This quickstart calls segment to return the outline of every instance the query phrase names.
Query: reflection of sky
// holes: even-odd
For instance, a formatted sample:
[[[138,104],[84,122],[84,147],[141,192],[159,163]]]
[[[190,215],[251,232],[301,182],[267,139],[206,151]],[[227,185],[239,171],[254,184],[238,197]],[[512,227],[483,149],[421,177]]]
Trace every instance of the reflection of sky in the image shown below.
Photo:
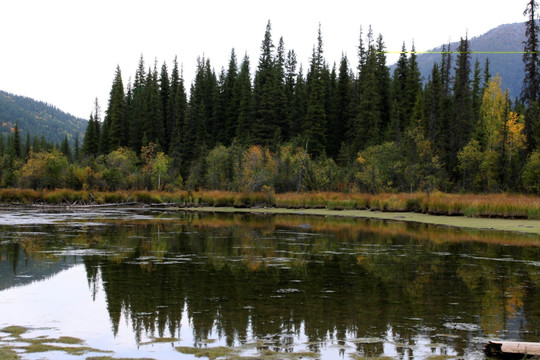
[[[81,264],[59,273],[48,280],[36,282],[26,286],[0,291],[0,328],[12,325],[24,326],[32,328],[48,328],[29,332],[25,336],[34,337],[45,335],[50,337],[71,336],[84,339],[87,345],[97,349],[114,351],[116,357],[153,357],[159,350],[159,359],[178,359],[179,353],[174,350],[170,344],[155,344],[138,348],[128,321],[121,321],[118,333],[114,338],[109,316],[104,291],[98,291],[94,302],[92,298],[92,292],[88,285],[85,267]],[[89,354],[78,357],[55,352],[50,359],[85,359]],[[44,354],[24,355],[26,359],[43,359]]]

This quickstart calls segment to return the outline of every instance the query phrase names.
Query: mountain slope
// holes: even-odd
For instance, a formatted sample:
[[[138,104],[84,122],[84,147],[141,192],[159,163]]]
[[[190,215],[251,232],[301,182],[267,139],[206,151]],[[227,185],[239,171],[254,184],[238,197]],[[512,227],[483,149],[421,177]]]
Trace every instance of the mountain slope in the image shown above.
[[[25,97],[11,94],[0,90],[0,135],[10,133],[18,121],[21,136],[24,140],[28,131],[32,137],[44,135],[46,140],[50,142],[59,143],[63,140],[66,134],[71,143],[74,141],[76,134],[79,134],[79,140],[82,141],[87,125],[87,121],[66,113],[48,104]]]
[[[472,52],[522,52],[524,47],[523,43],[526,39],[525,34],[525,23],[514,23],[499,26],[482,35],[470,39],[470,47]],[[483,70],[486,58],[489,58],[490,65],[489,69],[492,76],[498,73],[502,78],[502,85],[503,89],[509,89],[511,99],[520,95],[521,88],[524,75],[524,69],[521,53],[513,54],[499,54],[471,54],[471,73],[473,70],[476,59],[478,59]],[[436,52],[442,52],[442,45],[432,50],[433,54],[418,54],[417,57],[420,71],[424,81],[428,80],[435,62],[441,64],[441,54]],[[450,51],[457,51],[459,42],[450,43]],[[452,57],[452,67],[454,67],[457,56],[455,53]],[[396,65],[391,65],[392,72]]]

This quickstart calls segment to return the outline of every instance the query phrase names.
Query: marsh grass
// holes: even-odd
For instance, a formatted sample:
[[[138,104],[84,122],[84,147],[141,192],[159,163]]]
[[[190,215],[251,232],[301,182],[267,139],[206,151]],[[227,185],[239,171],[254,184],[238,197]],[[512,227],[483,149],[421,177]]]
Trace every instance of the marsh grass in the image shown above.
[[[245,208],[254,207],[274,207],[290,209],[366,210],[378,211],[426,213],[436,215],[442,215],[474,217],[488,217],[540,219],[540,197],[515,194],[450,194],[438,192],[428,193],[387,193],[375,194],[317,192],[301,193],[287,193],[275,194],[271,189],[255,192],[199,191],[195,192],[189,191],[164,192],[154,191],[130,191],[102,192],[77,191],[65,189],[37,191],[24,189],[0,189],[0,203],[9,204],[32,204],[39,203],[65,205],[106,204],[120,204],[134,202],[145,204],[169,204],[181,206],[200,206]]]

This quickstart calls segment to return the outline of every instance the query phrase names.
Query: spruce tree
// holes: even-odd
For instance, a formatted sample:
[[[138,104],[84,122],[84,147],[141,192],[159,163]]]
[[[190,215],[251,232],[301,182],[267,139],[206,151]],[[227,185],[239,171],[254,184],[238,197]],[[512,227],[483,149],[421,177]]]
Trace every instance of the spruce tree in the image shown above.
[[[119,147],[127,145],[125,117],[125,102],[124,90],[120,67],[117,65],[115,76],[110,93],[110,96],[108,106],[105,117],[105,126],[107,126],[108,138],[108,143],[107,148],[102,149],[105,153],[112,151]]]
[[[302,130],[304,126],[307,110],[308,97],[307,90],[306,82],[305,78],[303,74],[303,68],[301,64],[296,78],[293,102],[293,115],[291,119],[290,128],[290,138],[292,139],[299,138],[302,134]]]
[[[271,35],[271,24],[269,20],[267,24],[263,40],[261,46],[261,53],[256,73],[255,74],[253,91],[254,109],[254,142],[263,145],[270,145],[274,133],[276,128],[275,126],[277,121],[275,89],[277,75],[275,63],[274,46]]]
[[[131,105],[128,109],[129,137],[128,144],[130,148],[138,153],[141,148],[143,135],[145,104],[145,87],[147,82],[144,59],[142,55],[141,55],[135,75],[135,78],[132,89],[132,96]]]
[[[18,121],[17,121],[14,128],[13,133],[12,145],[11,149],[11,153],[14,158],[21,158],[22,156],[22,145],[21,141],[20,132]]]
[[[310,69],[307,79],[307,83],[308,99],[306,116],[303,128],[303,132],[306,142],[306,146],[309,153],[314,156],[319,156],[325,151],[327,139],[326,136],[326,115],[325,102],[326,96],[323,76],[324,66],[322,35],[320,24],[319,26],[317,44],[313,51]]]
[[[221,130],[217,132],[217,142],[227,146],[231,143],[236,131],[238,116],[238,103],[234,98],[235,83],[236,83],[238,76],[238,66],[235,51],[236,50],[232,49],[228,66],[226,73],[223,73],[220,83],[219,99],[218,101],[217,122]]]
[[[337,78],[336,91],[334,99],[335,105],[333,108],[333,113],[329,116],[328,129],[328,155],[335,159],[337,158],[341,147],[341,143],[345,140],[346,130],[350,127],[353,120],[352,102],[353,90],[353,81],[349,66],[347,57],[343,54],[341,59]]]
[[[182,160],[182,148],[184,131],[184,127],[187,108],[187,102],[186,93],[184,85],[183,74],[180,74],[178,67],[177,59],[175,57],[173,65],[173,68],[171,76],[171,91],[169,105],[169,119],[167,131],[171,133],[171,138],[168,151],[172,159],[172,168],[175,173],[181,170]]]
[[[67,158],[68,162],[71,162],[72,161],[71,150],[68,139],[67,134],[66,134],[60,146],[60,152]]]
[[[297,65],[297,59],[296,54],[293,50],[289,50],[287,54],[287,58],[285,64],[285,70],[284,91],[285,101],[284,116],[285,118],[287,131],[283,131],[283,136],[285,140],[289,140],[297,134],[293,134],[292,124],[293,124],[295,116],[295,105],[294,107],[296,92],[296,85],[297,75],[296,71]]]
[[[380,33],[377,38],[376,47],[376,58],[377,62],[376,69],[376,75],[378,87],[380,95],[380,115],[381,117],[380,128],[381,140],[390,125],[392,108],[391,87],[391,80],[389,67],[386,64],[386,50],[382,36]]]
[[[170,92],[171,94],[170,78],[169,80],[168,69],[165,61],[162,65],[161,70],[158,81],[159,87],[161,117],[162,123],[160,126],[162,130],[159,131],[160,141],[162,148],[166,150],[169,149],[171,134],[172,127],[169,123],[170,118],[169,114]]]
[[[455,77],[453,89],[453,118],[449,128],[450,134],[454,134],[450,138],[450,152],[449,165],[451,170],[457,166],[457,154],[469,141],[472,135],[473,125],[472,97],[470,76],[471,72],[470,65],[470,57],[469,42],[467,38],[461,38],[458,50],[458,56],[455,71]]]
[[[25,143],[25,147],[23,155],[25,159],[28,159],[29,156],[31,151],[31,145],[30,134],[31,133],[27,132],[26,142]],[[0,154],[2,153],[0,149]]]
[[[254,132],[253,115],[253,105],[252,90],[250,72],[250,65],[249,58],[246,54],[242,62],[241,67],[234,89],[234,101],[238,107],[238,113],[236,121],[236,125],[235,134],[236,138],[241,145],[247,145],[252,141]]]
[[[521,94],[521,99],[527,107],[525,114],[525,132],[527,140],[527,148],[529,152],[533,151],[538,144],[537,143],[540,139],[540,105],[539,101],[540,95],[540,55],[539,36],[540,30],[537,20],[538,3],[534,0],[529,0],[523,15],[528,17],[526,24],[526,40],[524,46],[523,63],[524,61],[525,73]]]

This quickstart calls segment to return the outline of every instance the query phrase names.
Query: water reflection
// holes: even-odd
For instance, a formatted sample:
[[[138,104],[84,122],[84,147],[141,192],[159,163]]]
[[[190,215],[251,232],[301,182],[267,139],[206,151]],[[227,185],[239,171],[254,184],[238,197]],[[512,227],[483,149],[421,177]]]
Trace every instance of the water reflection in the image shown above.
[[[296,352],[305,349],[324,355],[332,345],[343,355],[378,356],[386,355],[408,358],[423,358],[430,354],[464,355],[477,353],[488,336],[537,342],[540,321],[538,288],[540,284],[540,248],[528,237],[493,233],[471,232],[409,224],[308,217],[227,215],[164,214],[157,216],[79,219],[75,222],[20,228],[2,226],[3,234],[12,234],[0,246],[0,285],[3,290],[15,284],[14,278],[23,270],[35,278],[83,262],[92,296],[104,291],[107,309],[115,337],[122,323],[128,321],[138,344],[150,337],[177,337],[183,324],[189,324],[192,334],[186,346],[205,347],[216,335],[225,346],[236,346],[254,342],[258,351]],[[510,242],[521,246],[500,245]]]

